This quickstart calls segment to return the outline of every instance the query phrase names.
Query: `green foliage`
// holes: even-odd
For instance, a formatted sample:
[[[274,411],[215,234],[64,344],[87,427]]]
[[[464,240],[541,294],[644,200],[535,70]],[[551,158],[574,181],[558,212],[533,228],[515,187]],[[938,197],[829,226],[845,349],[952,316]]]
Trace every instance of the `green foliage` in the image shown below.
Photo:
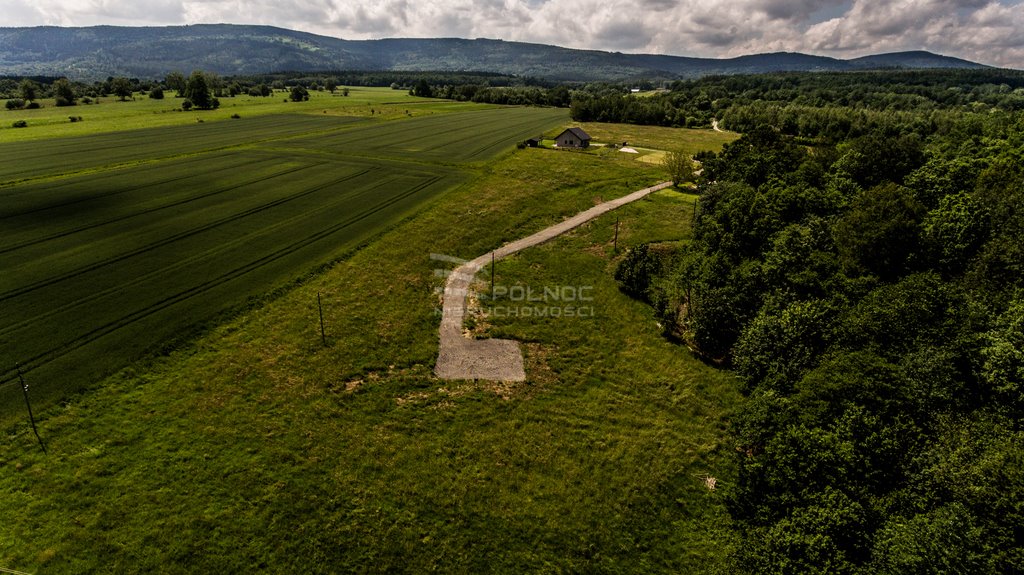
[[[190,75],[185,88],[184,95],[186,99],[190,102],[192,107],[203,110],[215,109],[219,104],[218,100],[211,95],[209,80],[206,74],[197,70]]]
[[[124,101],[131,97],[133,93],[133,87],[128,78],[122,77],[116,77],[111,81],[110,86],[111,93],[118,97],[122,101]]]
[[[948,273],[958,274],[962,272],[988,238],[991,227],[987,208],[975,197],[965,192],[961,192],[943,196],[937,208],[929,212],[922,223],[923,239],[940,269]]]
[[[420,79],[411,91],[411,95],[419,97],[426,97],[428,98],[433,96],[433,90],[429,84],[426,79]]]
[[[37,83],[30,79],[25,78],[19,85],[19,90],[21,99],[27,102],[31,102],[38,99],[39,87]]]
[[[835,225],[835,240],[844,269],[850,274],[873,274],[884,279],[892,279],[906,272],[909,268],[911,256],[919,252],[919,227],[924,215],[923,206],[916,200],[912,191],[896,184],[885,184],[870,189],[859,195]]]
[[[749,388],[773,389],[789,393],[792,382],[799,380],[805,371],[815,366],[820,356],[833,340],[832,331],[837,311],[828,302],[814,300],[794,302],[778,312],[771,311],[767,306],[763,307],[757,316],[746,326],[733,351],[735,371],[745,377]]]
[[[647,285],[679,281],[687,344],[710,360],[731,364],[746,383],[747,400],[732,421],[741,474],[729,489],[730,511],[744,539],[734,554],[736,571],[750,573],[1012,573],[1024,566],[1020,499],[1024,486],[1018,435],[1024,407],[1024,305],[1024,213],[1023,126],[994,111],[984,121],[967,112],[907,109],[877,113],[840,107],[802,118],[790,107],[736,102],[756,95],[724,90],[716,100],[732,99],[730,121],[742,116],[749,132],[717,154],[702,153],[701,202],[685,260],[645,281]],[[804,147],[786,134],[812,135],[835,144]],[[737,87],[765,81],[761,79],[735,79]],[[801,96],[798,80],[790,93]],[[831,127],[810,125],[827,119]]]
[[[177,93],[178,97],[184,97],[187,86],[187,80],[181,72],[174,71],[166,75],[164,82],[165,85],[168,89],[173,90]]]
[[[11,99],[7,100],[5,106],[7,110],[12,110],[21,109],[25,107],[25,101],[21,99]]]
[[[982,379],[991,391],[1009,408],[1019,417],[1024,415],[1024,300],[1018,298],[997,318],[994,328],[985,334],[981,354],[983,360],[982,369]]]
[[[300,85],[296,85],[291,88],[289,95],[289,99],[294,102],[300,102],[309,100],[309,95],[308,91],[304,87]]]
[[[66,78],[61,78],[53,83],[52,88],[57,106],[72,106],[77,104],[77,95],[73,86]]]
[[[665,156],[663,160],[663,165],[668,173],[670,179],[674,185],[679,186],[694,179],[694,167],[692,158],[684,152],[680,151],[669,151]]]
[[[17,128],[23,128],[28,126],[27,121],[23,120],[18,120],[18,121],[13,122],[12,127]]]
[[[619,282],[624,292],[635,298],[648,299],[651,282],[655,277],[665,269],[664,258],[660,257],[656,251],[652,251],[646,243],[629,249],[625,256],[615,269],[615,281]]]
[[[157,86],[150,90],[148,96],[150,99],[157,100],[163,100],[165,96],[163,88]]]

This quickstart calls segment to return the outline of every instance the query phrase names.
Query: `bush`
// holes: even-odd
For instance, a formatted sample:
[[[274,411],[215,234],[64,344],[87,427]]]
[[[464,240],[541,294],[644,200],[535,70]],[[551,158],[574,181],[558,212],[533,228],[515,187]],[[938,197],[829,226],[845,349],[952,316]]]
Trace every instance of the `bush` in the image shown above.
[[[80,116],[69,116],[69,120],[73,123],[82,121],[84,119]]]
[[[74,102],[58,96],[55,100],[55,105],[58,107],[63,107],[74,106],[75,104]]]
[[[240,119],[241,117],[239,114],[235,113],[231,115],[232,120],[233,119]]]
[[[149,92],[148,96],[150,99],[161,100],[165,97],[163,89],[160,87],[156,87]]]
[[[6,109],[11,110],[17,109],[21,109],[25,107],[25,101],[21,99],[11,99],[6,101]]]
[[[92,104],[93,102],[92,98],[88,97],[85,97],[81,100],[82,104],[83,104],[89,105],[87,104]]]
[[[22,128],[27,127],[28,123],[24,120],[18,120],[20,121],[16,121],[11,125],[15,128]]]
[[[192,109],[193,105],[192,101],[189,99],[184,99],[181,105],[181,109],[184,111],[188,111]]]
[[[38,102],[29,102],[31,103],[27,104],[26,109],[38,109],[42,107]]]

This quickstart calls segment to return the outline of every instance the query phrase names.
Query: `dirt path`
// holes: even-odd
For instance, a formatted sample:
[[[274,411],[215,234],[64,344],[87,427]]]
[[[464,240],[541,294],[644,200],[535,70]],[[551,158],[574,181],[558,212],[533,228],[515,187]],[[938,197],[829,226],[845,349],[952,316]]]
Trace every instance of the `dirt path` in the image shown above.
[[[525,381],[522,352],[517,341],[511,340],[493,339],[475,340],[463,336],[463,324],[469,287],[476,273],[491,261],[492,251],[477,258],[461,265],[448,276],[444,292],[442,320],[439,331],[440,342],[435,374],[442,379],[474,379],[496,381]],[[493,251],[495,261],[529,247],[543,243],[607,212],[640,199],[651,193],[671,186],[671,182],[665,182],[643,189],[617,199],[599,204],[564,221],[525,238],[507,244]]]

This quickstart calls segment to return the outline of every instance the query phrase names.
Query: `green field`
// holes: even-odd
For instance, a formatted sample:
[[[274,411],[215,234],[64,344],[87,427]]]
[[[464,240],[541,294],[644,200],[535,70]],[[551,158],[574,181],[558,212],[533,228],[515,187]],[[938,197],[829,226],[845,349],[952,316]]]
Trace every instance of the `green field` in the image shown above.
[[[514,142],[565,121],[562,110],[509,108],[441,114],[384,122],[312,115],[272,116],[0,145],[0,154],[11,160],[0,167],[0,295],[0,400],[7,414],[18,407],[16,365],[21,365],[41,407],[151,352],[191,336],[201,325],[344,254],[405,217],[428,200],[468,179],[477,163],[510,148]]]
[[[26,421],[11,426],[0,444],[0,551],[8,568],[37,573],[143,572],[450,573],[714,573],[733,541],[721,492],[707,489],[704,478],[713,476],[722,487],[735,480],[725,421],[739,398],[735,381],[664,340],[648,306],[621,293],[611,275],[625,248],[645,241],[686,239],[694,197],[666,190],[585,225],[570,234],[498,263],[497,280],[506,285],[593,285],[594,318],[498,321],[476,326],[483,337],[512,336],[524,342],[528,382],[517,384],[439,381],[430,373],[437,353],[439,267],[431,252],[469,258],[551,225],[593,205],[661,180],[660,170],[627,157],[528,149],[486,162],[468,183],[451,190],[351,255],[267,304],[253,307],[165,357],[135,364],[67,403],[41,411],[40,431],[51,453],[43,456]],[[323,294],[328,346],[320,343],[316,295]],[[615,221],[620,219],[619,252],[612,250]]]
[[[156,127],[227,121],[234,113],[246,118],[268,115],[308,115],[344,117],[370,117],[378,119],[397,119],[414,116],[493,107],[476,104],[412,97],[406,91],[387,88],[351,87],[349,96],[321,91],[311,91],[309,102],[288,102],[288,91],[277,91],[270,97],[239,96],[222,98],[219,110],[182,112],[180,108],[182,100],[174,97],[171,91],[164,100],[154,100],[140,94],[135,94],[135,99],[122,102],[113,97],[101,98],[99,104],[81,104],[71,107],[56,107],[52,99],[39,100],[42,108],[31,110],[0,110],[0,142],[26,141]],[[19,120],[27,121],[28,128],[13,128],[12,124]],[[82,117],[81,121],[71,122],[69,116]]]

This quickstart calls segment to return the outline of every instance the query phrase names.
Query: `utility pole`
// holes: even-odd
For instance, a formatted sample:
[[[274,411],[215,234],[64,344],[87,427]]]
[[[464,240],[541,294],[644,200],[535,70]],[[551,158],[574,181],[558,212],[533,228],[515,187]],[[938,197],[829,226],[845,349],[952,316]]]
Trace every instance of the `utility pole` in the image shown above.
[[[319,314],[320,328],[323,346],[325,347],[327,346],[325,333],[323,313],[322,306],[321,295],[319,291],[317,294],[318,308]]]
[[[28,392],[28,386],[24,379],[20,365],[17,368],[19,379],[28,411],[32,428],[41,448],[45,454],[48,454],[45,446],[38,432],[31,407]]]
[[[620,218],[617,216],[616,220],[614,237],[613,248],[613,253],[617,253],[617,241],[619,233],[619,228]]]
[[[495,253],[493,250],[491,253],[491,283],[490,298],[493,306],[494,299],[494,295],[495,287],[494,289],[495,277]]]

